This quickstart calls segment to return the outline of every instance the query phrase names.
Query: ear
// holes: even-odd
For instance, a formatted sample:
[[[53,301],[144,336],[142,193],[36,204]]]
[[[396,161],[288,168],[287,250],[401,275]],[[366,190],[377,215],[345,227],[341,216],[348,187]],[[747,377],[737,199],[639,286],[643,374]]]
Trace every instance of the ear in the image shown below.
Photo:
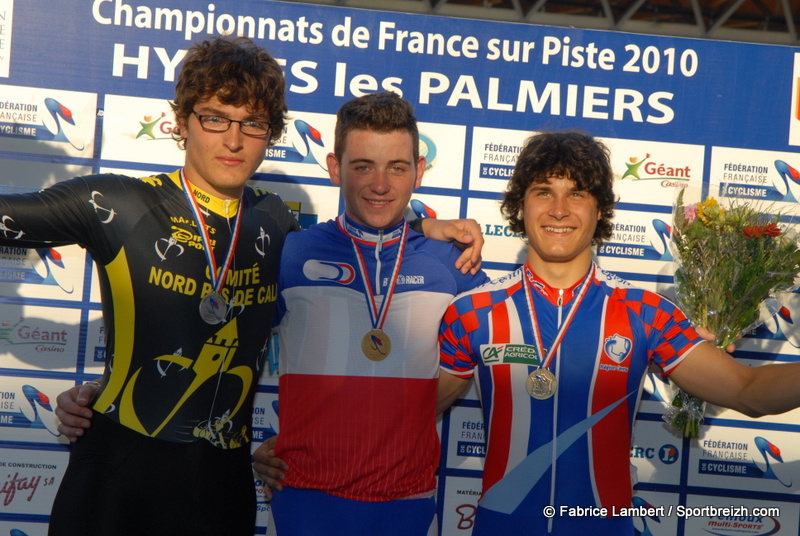
[[[413,189],[418,189],[421,185],[423,176],[427,165],[427,161],[424,156],[420,156],[417,161],[416,168],[416,177]]]
[[[329,153],[326,158],[329,176],[332,183],[337,186],[341,185],[340,167],[339,162],[334,153]]]
[[[179,134],[183,138],[184,142],[188,139],[188,118],[176,118],[176,123],[175,130],[178,130]]]

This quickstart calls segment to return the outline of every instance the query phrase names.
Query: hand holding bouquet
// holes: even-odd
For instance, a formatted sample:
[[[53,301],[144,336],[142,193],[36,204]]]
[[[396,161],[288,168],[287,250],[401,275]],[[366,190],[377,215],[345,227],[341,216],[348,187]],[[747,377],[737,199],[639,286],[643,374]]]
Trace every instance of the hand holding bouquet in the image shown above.
[[[700,203],[683,206],[683,189],[678,196],[674,217],[671,246],[677,265],[675,273],[675,290],[677,303],[695,325],[706,327],[716,336],[715,345],[724,348],[763,322],[762,309],[766,307],[768,314],[775,314],[779,294],[798,288],[794,280],[800,269],[800,246],[796,234],[784,232],[779,226],[780,214],[771,216],[762,213],[758,207],[746,202],[736,202],[726,210],[711,196]],[[698,438],[705,402],[680,390],[663,418],[683,432],[686,437]]]

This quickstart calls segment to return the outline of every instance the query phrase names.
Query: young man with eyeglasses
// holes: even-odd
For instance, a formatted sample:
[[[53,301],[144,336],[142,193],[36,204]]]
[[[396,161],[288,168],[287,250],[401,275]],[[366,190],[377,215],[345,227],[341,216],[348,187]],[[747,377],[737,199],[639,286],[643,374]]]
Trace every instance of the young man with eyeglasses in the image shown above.
[[[277,195],[245,185],[264,159],[269,142],[282,136],[286,114],[284,76],[276,60],[249,40],[219,38],[193,46],[185,58],[172,105],[177,118],[174,136],[186,149],[184,168],[140,179],[107,174],[76,178],[32,194],[0,197],[0,214],[7,229],[0,244],[27,247],[77,244],[88,250],[97,267],[108,340],[106,369],[90,409],[72,406],[58,412],[62,434],[85,436],[76,443],[52,510],[49,535],[91,536],[159,534],[225,535],[250,536],[254,533],[256,508],[249,446],[253,399],[276,305],[279,258],[286,235],[300,227]],[[58,404],[85,397],[90,388],[74,387]],[[98,205],[112,211],[97,214]]]
[[[11,233],[5,232],[1,244],[28,247],[77,244],[86,249],[96,264],[108,337],[106,369],[93,405],[92,425],[74,448],[52,510],[49,535],[234,534],[252,536],[256,512],[249,448],[252,403],[275,305],[279,257],[286,234],[300,227],[278,196],[245,185],[264,159],[269,142],[282,136],[286,110],[283,72],[273,58],[250,42],[218,39],[196,45],[187,54],[171,105],[176,115],[175,139],[185,147],[185,166],[173,172],[142,178],[105,174],[76,178],[35,193],[0,197],[0,214]],[[97,205],[111,211],[98,214]]]

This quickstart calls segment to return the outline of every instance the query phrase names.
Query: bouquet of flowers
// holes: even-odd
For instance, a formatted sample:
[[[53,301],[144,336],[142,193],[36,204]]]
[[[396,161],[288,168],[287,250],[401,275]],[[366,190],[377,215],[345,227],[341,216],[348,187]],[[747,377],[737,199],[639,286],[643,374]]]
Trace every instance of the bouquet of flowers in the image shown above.
[[[683,206],[683,189],[678,196],[675,210],[671,244],[677,267],[675,273],[675,291],[678,304],[696,326],[707,327],[716,337],[714,344],[723,349],[738,338],[754,329],[778,309],[780,293],[797,289],[796,277],[800,268],[800,245],[796,234],[784,232],[779,226],[780,214],[771,216],[761,212],[757,206],[744,202],[734,203],[726,210],[712,197],[705,198],[704,202]],[[706,403],[679,390],[663,418],[687,437],[697,438]]]

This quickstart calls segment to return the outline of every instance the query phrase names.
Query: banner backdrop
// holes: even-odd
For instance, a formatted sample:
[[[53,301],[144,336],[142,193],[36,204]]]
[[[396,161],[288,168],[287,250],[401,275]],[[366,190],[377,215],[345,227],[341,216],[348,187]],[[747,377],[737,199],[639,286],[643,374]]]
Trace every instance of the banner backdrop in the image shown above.
[[[173,119],[168,103],[186,48],[213,33],[245,34],[268,48],[285,69],[291,120],[280,142],[271,148],[255,179],[287,200],[304,226],[335,217],[343,207],[338,190],[329,183],[324,156],[332,149],[335,112],[348,98],[386,88],[400,93],[415,106],[420,123],[421,147],[429,162],[423,185],[415,194],[410,211],[433,210],[440,218],[471,217],[479,221],[486,237],[485,265],[494,277],[514,268],[523,260],[524,246],[499,216],[498,201],[522,144],[531,131],[579,127],[599,137],[611,148],[618,200],[613,238],[595,253],[600,265],[641,286],[671,296],[673,265],[668,245],[674,190],[685,187],[695,199],[706,193],[767,200],[789,215],[800,201],[799,55],[793,48],[468,20],[255,0],[203,3],[187,0],[90,1],[0,0],[0,182],[3,192],[37,189],[79,174],[114,171],[136,176],[171,170],[183,164],[183,155],[171,138]],[[50,505],[68,459],[67,441],[56,432],[53,410],[57,393],[100,374],[106,357],[98,287],[90,260],[79,247],[31,250],[0,247],[0,534],[44,536]],[[754,421],[732,411],[710,408],[700,440],[684,440],[660,420],[670,389],[656,377],[647,377],[630,460],[638,472],[637,503],[666,508],[663,515],[635,519],[638,532],[658,536],[685,534],[799,534],[800,448],[797,438],[800,411]],[[438,489],[440,534],[469,535],[479,493],[485,429],[473,389],[441,421],[443,455]],[[749,365],[796,360],[800,337],[794,322],[800,315],[800,296],[794,295],[778,314],[742,342],[736,356]],[[277,432],[277,357],[273,348],[253,413],[256,443]],[[266,532],[268,504],[259,504],[259,533]],[[740,515],[720,514],[719,507],[745,506]],[[10,237],[15,231],[1,222],[0,232]],[[93,199],[98,213],[104,211],[102,199]]]

